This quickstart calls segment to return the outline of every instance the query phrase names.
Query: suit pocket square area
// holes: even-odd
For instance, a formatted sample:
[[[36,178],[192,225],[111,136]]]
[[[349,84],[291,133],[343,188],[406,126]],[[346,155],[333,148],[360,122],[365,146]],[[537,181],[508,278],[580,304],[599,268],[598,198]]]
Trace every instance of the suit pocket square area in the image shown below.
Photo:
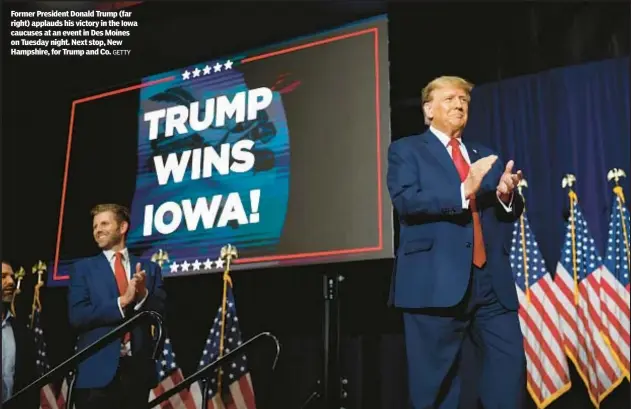
[[[433,239],[416,239],[408,241],[404,244],[403,249],[404,254],[410,254],[422,251],[427,251],[431,249],[433,245],[434,241]]]

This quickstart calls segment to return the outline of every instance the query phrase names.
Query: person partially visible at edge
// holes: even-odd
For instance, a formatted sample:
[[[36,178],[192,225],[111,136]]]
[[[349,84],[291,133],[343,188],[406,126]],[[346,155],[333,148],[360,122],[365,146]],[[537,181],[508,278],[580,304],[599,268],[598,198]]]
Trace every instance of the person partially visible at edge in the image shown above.
[[[414,409],[458,409],[461,388],[458,364],[463,342],[471,340],[479,348],[480,366],[478,395],[486,409],[518,409],[522,407],[525,384],[525,354],[518,316],[518,302],[509,259],[512,225],[522,214],[524,207],[523,198],[515,190],[521,178],[521,171],[514,172],[514,162],[503,163],[491,149],[476,143],[462,140],[462,133],[467,123],[473,85],[461,77],[443,76],[431,81],[422,91],[422,106],[425,122],[430,127],[426,132],[397,140],[390,145],[388,153],[387,185],[400,225],[400,237],[390,295],[390,303],[403,310],[410,397]]]
[[[6,401],[31,383],[37,379],[37,355],[33,333],[24,322],[13,315],[11,311],[11,304],[16,290],[13,266],[8,260],[2,260],[2,402]],[[39,390],[34,390],[29,394],[24,396],[15,407],[30,409],[39,408]]]
[[[130,213],[126,207],[116,204],[101,204],[93,208],[91,214],[93,218],[92,229],[93,237],[101,252],[95,256],[78,261],[72,270],[68,295],[69,322],[78,332],[77,348],[81,349],[96,341],[134,314],[144,310],[152,310],[163,314],[166,300],[160,268],[156,263],[139,259],[126,249],[126,239],[130,226]],[[150,391],[158,382],[152,355],[154,344],[149,323],[134,328],[119,340],[113,342],[78,365],[75,387],[75,403],[77,409],[136,409],[147,405]]]

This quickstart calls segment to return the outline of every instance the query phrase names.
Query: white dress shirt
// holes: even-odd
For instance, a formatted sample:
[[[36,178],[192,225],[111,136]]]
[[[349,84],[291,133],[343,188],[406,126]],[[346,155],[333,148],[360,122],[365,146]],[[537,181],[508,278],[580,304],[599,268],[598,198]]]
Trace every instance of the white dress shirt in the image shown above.
[[[131,269],[128,250],[126,248],[120,251],[122,257],[122,263],[126,273],[127,280],[129,281],[131,276]],[[107,259],[109,263],[112,270],[113,274],[115,274],[115,251],[111,250],[104,250],[103,253]],[[137,303],[134,307],[135,310],[139,310],[147,299],[148,291],[143,299]],[[119,309],[123,318],[125,317],[125,315],[121,305],[120,297],[118,297],[117,301]]]
[[[9,399],[13,394],[15,370],[16,354],[16,346],[14,333],[10,319],[12,315],[10,311],[7,311],[5,317],[2,322],[2,400],[3,402]]]
[[[453,154],[452,152],[453,148],[449,144],[451,138],[442,132],[433,127],[430,126],[430,130],[440,141],[446,148],[450,156],[453,160]],[[460,145],[460,149],[463,157],[468,164],[471,165],[471,162],[466,146],[462,143],[461,138],[457,138]],[[464,187],[464,183],[461,183],[460,188],[462,204],[462,209],[469,209],[469,199],[465,198]],[[511,193],[511,197],[508,206],[498,197],[498,202],[502,205],[506,212],[512,212],[513,193]]]

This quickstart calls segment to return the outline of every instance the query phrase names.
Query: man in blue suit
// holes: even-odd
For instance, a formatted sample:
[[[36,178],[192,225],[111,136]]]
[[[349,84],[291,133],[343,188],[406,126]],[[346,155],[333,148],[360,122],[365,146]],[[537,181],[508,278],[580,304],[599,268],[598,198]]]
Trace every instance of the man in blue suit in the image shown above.
[[[163,314],[166,296],[162,286],[161,270],[157,264],[139,260],[128,252],[125,242],[130,223],[129,211],[125,207],[114,204],[97,205],[92,211],[94,239],[102,252],[95,256],[77,262],[72,273],[69,291],[69,322],[79,333],[77,347],[82,349],[99,339],[132,315],[142,310],[152,310]],[[79,364],[74,392],[77,409],[137,409],[147,406],[150,389],[157,384],[155,364],[151,356],[154,344],[149,325],[138,326],[120,340],[113,342]]]
[[[520,409],[525,388],[525,359],[522,335],[517,314],[518,303],[509,260],[510,237],[513,222],[519,218],[524,208],[522,196],[513,192],[521,178],[521,172],[513,173],[513,160],[504,166],[494,153],[486,147],[460,140],[467,121],[472,84],[459,77],[440,77],[427,84],[422,93],[425,122],[430,126],[427,132],[397,140],[389,147],[388,189],[400,222],[400,237],[391,291],[391,303],[403,310],[410,393],[414,409],[458,409],[461,388],[458,365],[463,342],[473,340],[481,356],[479,395],[485,409]]]

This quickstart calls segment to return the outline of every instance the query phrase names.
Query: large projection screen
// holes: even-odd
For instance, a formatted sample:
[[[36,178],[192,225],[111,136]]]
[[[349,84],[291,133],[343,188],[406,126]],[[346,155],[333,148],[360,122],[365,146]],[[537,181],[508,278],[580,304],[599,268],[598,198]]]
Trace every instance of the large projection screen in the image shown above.
[[[390,139],[387,17],[382,16],[260,49],[207,60],[159,74],[150,75],[124,87],[76,100],[72,105],[56,252],[50,282],[61,284],[69,278],[73,260],[99,253],[92,238],[90,209],[97,203],[122,203],[131,209],[132,221],[127,243],[131,253],[148,258],[162,248],[170,257],[163,267],[164,278],[223,271],[219,257],[221,248],[229,243],[237,248],[239,256],[231,265],[235,270],[391,258],[393,254],[392,211],[386,187],[387,149]]]

